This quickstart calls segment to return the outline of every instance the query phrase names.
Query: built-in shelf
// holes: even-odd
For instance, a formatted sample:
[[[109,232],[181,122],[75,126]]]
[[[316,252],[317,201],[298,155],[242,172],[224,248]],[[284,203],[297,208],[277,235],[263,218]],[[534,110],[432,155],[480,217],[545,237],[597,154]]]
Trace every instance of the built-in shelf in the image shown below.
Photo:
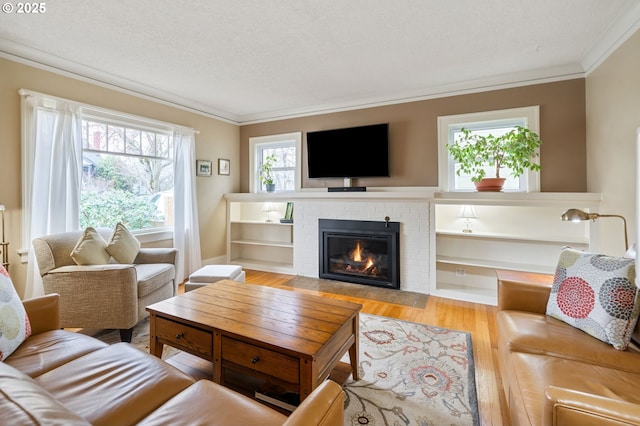
[[[280,273],[293,273],[293,223],[280,223],[279,218],[284,217],[287,201],[238,201],[228,202],[227,243],[227,259],[228,263],[241,265],[245,268]],[[272,220],[266,220],[270,213],[265,211],[265,203],[270,205]]]
[[[436,256],[436,262],[438,263],[481,268],[500,269],[525,272],[546,273],[553,273],[555,269],[555,266],[543,265],[537,265],[529,263],[525,263],[503,262],[495,260],[471,259],[458,257]]]
[[[577,237],[574,235],[561,236],[527,235],[514,235],[483,232],[485,233],[479,233],[475,232],[471,233],[467,233],[460,231],[436,231],[436,235],[450,236],[464,238],[473,238],[493,240],[501,240],[524,241],[534,243],[561,243],[567,245],[575,244],[582,245],[590,243],[587,237]]]

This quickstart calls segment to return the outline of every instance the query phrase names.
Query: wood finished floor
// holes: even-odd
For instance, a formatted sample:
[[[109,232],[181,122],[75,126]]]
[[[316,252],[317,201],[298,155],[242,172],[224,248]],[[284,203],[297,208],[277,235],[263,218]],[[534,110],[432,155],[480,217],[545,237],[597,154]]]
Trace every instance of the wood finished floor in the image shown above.
[[[509,425],[509,420],[502,408],[506,406],[502,385],[498,371],[497,358],[496,307],[452,300],[431,296],[427,298],[425,306],[409,306],[376,300],[376,293],[374,289],[370,294],[361,294],[357,297],[323,292],[301,288],[293,288],[285,284],[294,277],[289,275],[247,270],[247,283],[263,285],[289,290],[321,295],[328,297],[363,304],[362,312],[409,321],[428,324],[471,333],[472,339],[480,420],[481,425]],[[207,368],[196,358],[187,357],[178,357],[170,363],[195,375]]]

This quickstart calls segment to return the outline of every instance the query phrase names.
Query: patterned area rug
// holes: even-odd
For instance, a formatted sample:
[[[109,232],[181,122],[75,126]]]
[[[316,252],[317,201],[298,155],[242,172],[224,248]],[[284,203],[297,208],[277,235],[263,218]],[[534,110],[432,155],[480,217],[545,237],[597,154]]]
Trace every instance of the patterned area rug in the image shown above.
[[[450,425],[478,425],[479,421],[471,340],[470,334],[427,325],[360,313],[360,345],[359,368],[361,380],[354,382],[350,377],[344,385],[346,397],[345,410],[345,426],[374,425],[378,426],[405,425],[433,426]],[[147,318],[137,324],[133,333],[132,344],[142,350],[149,352],[149,322]],[[116,343],[121,340],[118,331],[104,330],[92,335],[107,343]],[[165,360],[176,354],[178,350],[165,345],[163,355]],[[343,359],[348,363],[348,355]]]
[[[451,425],[478,425],[479,421],[471,340],[470,334],[432,326],[365,314],[360,314],[360,355],[359,364],[361,380],[355,382],[350,378],[344,387],[346,393],[345,416],[345,425],[418,425],[422,426]]]

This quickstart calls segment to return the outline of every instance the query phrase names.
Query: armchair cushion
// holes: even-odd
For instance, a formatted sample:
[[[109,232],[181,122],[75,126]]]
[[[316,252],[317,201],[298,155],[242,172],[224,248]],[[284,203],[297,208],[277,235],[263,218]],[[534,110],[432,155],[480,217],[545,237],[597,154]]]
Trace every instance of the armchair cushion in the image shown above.
[[[161,288],[169,281],[173,280],[175,277],[175,268],[173,264],[163,263],[157,263],[153,264],[137,264],[135,267],[137,273],[138,287],[138,297],[143,297]]]
[[[71,257],[77,265],[100,265],[109,263],[111,255],[106,251],[107,243],[99,233],[93,227],[87,227],[84,231],[71,253]]]
[[[132,235],[125,225],[119,222],[116,226],[110,241],[105,249],[117,262],[122,263],[129,264],[133,263],[140,249],[140,243],[136,237]]]
[[[31,334],[31,329],[29,319],[25,309],[13,285],[8,273],[4,267],[0,265],[0,361],[2,361],[16,350]]]
[[[598,339],[610,344],[616,349],[623,350],[627,348],[640,312],[640,299],[636,297],[638,291],[634,284],[635,280],[635,263],[633,259],[613,257],[585,252],[565,247],[560,256],[547,307],[547,314],[583,331]]]

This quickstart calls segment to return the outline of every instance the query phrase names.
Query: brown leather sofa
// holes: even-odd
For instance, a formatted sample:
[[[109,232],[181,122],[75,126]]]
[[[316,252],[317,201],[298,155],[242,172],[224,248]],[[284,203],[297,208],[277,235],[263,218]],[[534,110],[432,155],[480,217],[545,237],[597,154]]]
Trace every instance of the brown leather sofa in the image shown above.
[[[32,335],[0,365],[0,423],[15,425],[131,425],[135,424],[156,425],[294,425],[343,425],[344,394],[340,386],[328,379],[319,387],[288,417],[254,400],[207,380],[197,381],[165,362],[126,343],[110,345],[88,336],[60,329],[59,295],[53,294],[23,302],[31,321]]]
[[[497,321],[499,366],[508,407],[513,425],[640,425],[640,350],[637,344],[638,326],[634,334],[635,340],[626,351],[620,351],[565,323],[545,315],[553,277],[549,275],[532,274],[498,271],[498,308]]]

